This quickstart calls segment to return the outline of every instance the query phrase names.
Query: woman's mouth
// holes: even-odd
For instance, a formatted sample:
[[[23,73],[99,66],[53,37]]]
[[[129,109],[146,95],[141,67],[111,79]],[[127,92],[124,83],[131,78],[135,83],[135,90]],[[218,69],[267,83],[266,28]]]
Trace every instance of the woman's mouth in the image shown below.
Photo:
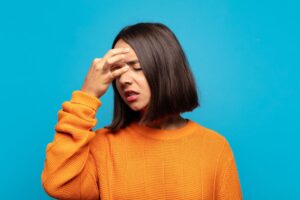
[[[137,100],[138,96],[139,95],[136,94],[126,97],[126,99],[129,103],[133,102]]]
[[[125,94],[127,102],[131,103],[137,100],[138,98],[138,96],[139,94],[133,91],[129,91],[125,92]]]

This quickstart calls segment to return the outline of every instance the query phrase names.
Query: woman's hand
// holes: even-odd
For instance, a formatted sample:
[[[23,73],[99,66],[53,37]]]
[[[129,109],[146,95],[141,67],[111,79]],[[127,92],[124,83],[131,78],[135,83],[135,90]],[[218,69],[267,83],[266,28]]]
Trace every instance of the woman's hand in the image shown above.
[[[124,64],[126,54],[130,51],[126,48],[116,48],[114,49],[110,49],[103,58],[98,58],[94,59],[92,64],[84,81],[84,83],[81,89],[83,91],[98,98],[100,98],[107,90],[112,81],[119,76],[128,70],[130,68],[126,65],[122,65],[123,62]],[[118,64],[119,68],[112,71],[112,67],[117,64]]]

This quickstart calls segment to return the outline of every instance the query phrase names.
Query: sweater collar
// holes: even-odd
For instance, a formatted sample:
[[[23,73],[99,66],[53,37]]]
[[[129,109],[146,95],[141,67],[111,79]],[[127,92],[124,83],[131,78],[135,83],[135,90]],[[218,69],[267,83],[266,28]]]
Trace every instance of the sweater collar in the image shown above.
[[[144,125],[138,124],[138,122],[134,122],[129,125],[129,127],[133,132],[144,136],[147,137],[159,140],[170,140],[182,138],[195,132],[196,124],[196,123],[189,119],[187,119],[187,123],[183,126],[179,128],[171,130],[163,129],[152,128]]]

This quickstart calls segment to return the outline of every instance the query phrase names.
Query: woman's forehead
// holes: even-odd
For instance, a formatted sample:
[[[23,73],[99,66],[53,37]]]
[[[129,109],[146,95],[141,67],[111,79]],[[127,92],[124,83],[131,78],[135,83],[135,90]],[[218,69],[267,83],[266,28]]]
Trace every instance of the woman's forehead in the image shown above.
[[[130,45],[125,42],[121,39],[119,40],[118,40],[114,47],[115,48],[129,48],[130,50],[126,55],[126,60],[132,61],[133,60],[138,60],[137,56],[136,56],[135,52],[131,47]]]

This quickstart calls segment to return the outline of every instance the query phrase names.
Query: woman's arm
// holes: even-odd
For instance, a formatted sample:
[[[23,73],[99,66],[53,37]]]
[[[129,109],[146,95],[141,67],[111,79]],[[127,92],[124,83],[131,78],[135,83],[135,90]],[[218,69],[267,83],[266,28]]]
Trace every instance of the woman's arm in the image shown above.
[[[46,150],[46,158],[44,168],[42,174],[42,183],[45,190],[52,197],[60,199],[99,199],[99,194],[97,171],[95,161],[89,147],[89,143],[95,135],[95,133],[92,129],[97,123],[95,116],[97,110],[101,104],[99,99],[84,92],[80,91],[74,91],[70,102],[64,102],[62,105],[62,109],[58,113],[58,122],[55,127],[56,133],[53,142],[49,143]]]
[[[118,69],[112,71],[112,67],[116,64],[124,64],[125,60],[125,56],[130,50],[126,48],[115,48],[108,51],[103,58],[98,58],[94,59],[83,84],[81,91],[74,91],[71,102],[64,102],[62,106],[64,108],[58,112],[58,122],[55,128],[56,132],[54,141],[47,146],[45,164],[42,176],[42,180],[43,186],[49,195],[61,199],[98,199],[99,195],[99,191],[97,181],[97,171],[94,160],[89,147],[89,143],[96,134],[92,129],[96,124],[95,114],[101,104],[99,99],[107,90],[112,81],[127,71],[129,67],[125,65]]]

